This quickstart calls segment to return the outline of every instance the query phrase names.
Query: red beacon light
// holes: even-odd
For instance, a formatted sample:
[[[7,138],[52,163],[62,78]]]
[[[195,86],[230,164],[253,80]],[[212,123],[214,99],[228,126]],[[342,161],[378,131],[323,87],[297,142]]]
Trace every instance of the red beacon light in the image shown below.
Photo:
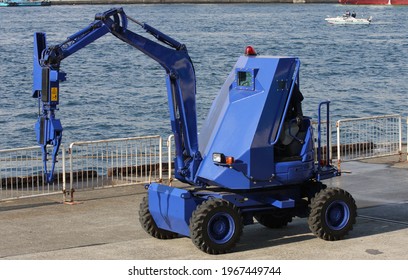
[[[257,54],[255,50],[252,46],[247,46],[245,50],[245,55],[248,56],[256,56]]]

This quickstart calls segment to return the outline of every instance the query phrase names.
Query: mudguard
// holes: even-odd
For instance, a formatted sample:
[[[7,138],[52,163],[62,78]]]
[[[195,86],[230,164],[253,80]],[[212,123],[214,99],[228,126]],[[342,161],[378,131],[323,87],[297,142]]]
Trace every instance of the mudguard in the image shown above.
[[[201,199],[192,196],[190,191],[161,184],[153,183],[149,185],[148,194],[149,211],[158,227],[165,230],[178,233],[185,236],[190,236],[189,227],[189,222],[192,213],[202,201]]]

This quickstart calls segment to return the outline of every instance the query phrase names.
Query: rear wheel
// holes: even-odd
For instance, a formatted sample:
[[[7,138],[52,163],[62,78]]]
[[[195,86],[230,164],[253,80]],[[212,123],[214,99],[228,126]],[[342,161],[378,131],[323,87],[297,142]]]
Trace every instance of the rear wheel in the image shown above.
[[[325,240],[333,241],[343,239],[353,227],[356,221],[357,209],[355,202],[351,195],[346,191],[339,188],[328,188],[322,190],[318,193],[315,196],[312,200],[310,206],[311,210],[308,221],[309,227],[316,236]]]
[[[203,202],[192,214],[190,221],[190,235],[193,242],[199,249],[209,254],[222,254],[231,251],[239,240],[243,231],[243,220],[238,208],[231,203],[220,199],[212,199]]]
[[[178,234],[173,232],[161,229],[157,226],[149,210],[148,201],[148,196],[144,197],[140,205],[139,214],[139,220],[143,229],[149,234],[154,237],[158,239],[170,239],[178,237]]]

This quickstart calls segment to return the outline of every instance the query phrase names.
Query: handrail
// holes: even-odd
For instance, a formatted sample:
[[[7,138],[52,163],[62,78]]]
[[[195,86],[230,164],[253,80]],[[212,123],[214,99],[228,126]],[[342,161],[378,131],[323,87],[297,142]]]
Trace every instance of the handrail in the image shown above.
[[[322,166],[321,158],[322,154],[321,141],[321,109],[323,105],[326,105],[326,131],[327,129],[326,138],[326,155],[325,166],[329,166],[330,164],[330,156],[329,149],[331,149],[330,140],[330,132],[329,134],[330,125],[329,106],[330,102],[328,99],[327,101],[323,101],[319,103],[318,114],[318,146],[317,150],[318,164],[318,171],[320,171]]]

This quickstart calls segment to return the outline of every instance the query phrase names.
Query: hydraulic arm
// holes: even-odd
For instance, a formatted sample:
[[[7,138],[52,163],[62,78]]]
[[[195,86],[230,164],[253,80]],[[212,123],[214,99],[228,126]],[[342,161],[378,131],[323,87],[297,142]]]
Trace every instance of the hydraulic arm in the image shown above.
[[[63,128],[60,121],[55,117],[55,113],[58,109],[60,95],[59,84],[66,80],[66,74],[60,70],[61,61],[109,32],[119,39],[139,50],[160,64],[166,70],[166,81],[172,131],[175,137],[176,151],[175,167],[177,179],[190,184],[195,184],[194,180],[196,171],[202,159],[198,149],[196,110],[196,82],[194,68],[185,46],[154,28],[131,18],[125,14],[122,8],[115,8],[96,15],[95,19],[89,26],[72,35],[60,44],[53,46],[47,46],[46,33],[36,33],[34,38],[33,97],[38,98],[39,110],[38,118],[35,128],[37,140],[42,149],[46,183],[52,183],[54,170],[60,145],[61,145]],[[150,40],[127,29],[128,20],[140,25],[145,31],[155,37],[158,42]],[[47,145],[53,145],[51,169],[47,169]]]

